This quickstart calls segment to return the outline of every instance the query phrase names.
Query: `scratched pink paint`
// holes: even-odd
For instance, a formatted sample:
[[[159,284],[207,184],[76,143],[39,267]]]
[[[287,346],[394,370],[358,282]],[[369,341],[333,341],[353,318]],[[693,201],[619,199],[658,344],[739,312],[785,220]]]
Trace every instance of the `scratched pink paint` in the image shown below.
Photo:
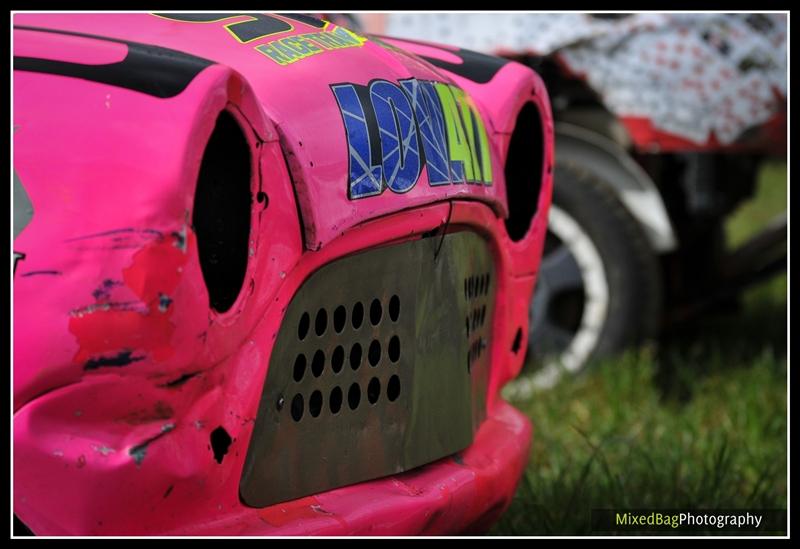
[[[255,48],[280,38],[337,30],[276,16],[290,30],[241,42],[223,25],[248,19],[246,15],[215,22],[184,22],[148,14],[15,14],[14,19],[14,170],[34,211],[14,239],[14,511],[38,535],[372,535],[465,533],[485,530],[507,508],[526,463],[533,430],[528,420],[499,397],[499,389],[521,369],[525,351],[514,352],[514,340],[527,334],[529,301],[539,264],[551,192],[552,122],[546,90],[537,75],[521,65],[506,62],[484,83],[414,57],[414,52],[455,65],[461,59],[450,50],[393,40],[361,39],[357,46],[328,48],[282,65]],[[321,266],[355,252],[415,238],[448,222],[479,232],[491,243],[498,280],[486,418],[466,451],[404,473],[336,489],[261,509],[242,504],[238,486],[273,345],[287,306],[303,282]],[[485,124],[492,170],[492,185],[431,185],[425,167],[412,189],[354,200],[348,195],[349,157],[345,128],[331,85],[344,82],[365,85],[378,78],[395,83],[408,78],[454,84],[469,94]],[[268,195],[268,207],[253,199],[245,284],[232,307],[222,314],[210,309],[191,218],[200,164],[217,117],[226,109],[243,128],[253,156],[251,189]],[[538,106],[544,127],[544,157],[541,186],[536,213],[525,237],[513,242],[505,230],[508,202],[503,166],[518,111],[529,101]],[[190,55],[185,83],[169,71],[137,76],[137,59],[152,54],[153,45],[164,63],[174,55]],[[210,433],[221,425],[233,440],[223,460],[216,460],[209,442]]]

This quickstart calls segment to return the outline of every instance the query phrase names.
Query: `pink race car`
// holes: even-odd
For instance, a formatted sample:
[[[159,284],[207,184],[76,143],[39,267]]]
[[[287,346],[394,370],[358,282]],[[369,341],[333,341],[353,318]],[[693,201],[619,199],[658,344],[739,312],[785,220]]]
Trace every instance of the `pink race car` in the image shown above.
[[[13,33],[14,303],[14,512],[34,533],[48,535],[111,535],[429,534],[483,531],[506,509],[526,463],[532,433],[529,421],[500,398],[497,391],[522,368],[528,327],[528,305],[541,255],[551,194],[552,118],[546,90],[535,72],[517,63],[464,50],[361,35],[305,14],[16,14]]]

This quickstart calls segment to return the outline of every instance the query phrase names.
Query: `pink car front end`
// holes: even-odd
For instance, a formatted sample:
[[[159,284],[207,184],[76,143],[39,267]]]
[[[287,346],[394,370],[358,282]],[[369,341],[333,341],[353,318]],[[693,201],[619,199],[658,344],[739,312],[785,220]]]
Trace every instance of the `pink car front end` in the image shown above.
[[[498,391],[523,365],[528,327],[528,306],[541,255],[551,194],[552,120],[546,91],[539,77],[523,65],[457,49],[356,34],[330,23],[290,14],[17,14],[14,19],[14,391],[13,450],[14,512],[36,535],[404,535],[478,532],[487,529],[508,506],[527,462],[532,430],[528,419],[501,399]]]

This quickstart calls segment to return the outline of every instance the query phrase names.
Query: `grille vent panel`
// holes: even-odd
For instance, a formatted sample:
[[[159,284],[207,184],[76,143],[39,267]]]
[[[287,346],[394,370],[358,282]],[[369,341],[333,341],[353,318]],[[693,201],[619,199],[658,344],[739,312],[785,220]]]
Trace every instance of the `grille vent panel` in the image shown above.
[[[261,507],[342,486],[404,471],[467,448],[485,414],[485,395],[488,376],[491,324],[494,308],[494,265],[485,239],[466,231],[389,246],[349,256],[322,267],[303,284],[288,307],[275,344],[240,485],[240,495],[247,505]]]

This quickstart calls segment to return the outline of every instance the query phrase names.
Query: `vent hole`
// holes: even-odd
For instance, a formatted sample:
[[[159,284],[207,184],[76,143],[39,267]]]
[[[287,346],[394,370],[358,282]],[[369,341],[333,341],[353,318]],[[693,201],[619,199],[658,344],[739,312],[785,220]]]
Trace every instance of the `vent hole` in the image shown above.
[[[304,376],[306,368],[307,363],[306,358],[303,354],[299,354],[296,359],[293,370],[293,377],[296,382],[300,382]]]
[[[352,318],[351,319],[353,328],[356,330],[360,328],[363,322],[364,314],[364,305],[360,302],[356,302],[353,308]]]
[[[304,411],[304,403],[302,395],[298,393],[293,398],[291,404],[291,415],[294,421],[298,422],[302,419]]]
[[[544,170],[544,137],[543,126],[539,111],[534,103],[529,102],[524,105],[519,114],[511,138],[505,168],[505,174],[509,214],[505,224],[508,235],[514,242],[522,239],[527,233],[537,209]]]
[[[377,326],[381,320],[382,314],[382,306],[380,300],[376,298],[372,302],[370,308],[370,321],[373,326]]]
[[[370,404],[375,404],[379,398],[381,389],[379,378],[373,377],[370,381],[368,385],[367,392],[367,397]]]
[[[332,355],[331,362],[332,369],[334,373],[339,373],[343,366],[345,353],[343,348],[341,345],[336,347]]]
[[[362,349],[359,343],[354,343],[351,349],[349,357],[350,365],[353,370],[357,370],[361,365],[362,353]]]
[[[319,390],[315,390],[311,395],[309,399],[309,412],[311,416],[315,418],[319,416],[322,410],[323,402],[322,394]]]
[[[342,406],[343,400],[343,393],[340,387],[337,386],[332,389],[329,400],[329,405],[331,413],[335,415],[340,411]]]
[[[389,305],[389,315],[392,321],[396,322],[398,320],[400,311],[400,300],[397,295],[393,295],[390,300]]]
[[[381,348],[379,340],[373,340],[369,346],[368,355],[368,360],[371,366],[375,367],[379,363],[381,356]]]
[[[400,380],[397,375],[393,375],[390,379],[387,386],[387,395],[388,399],[392,402],[396,400],[399,396],[400,392]]]
[[[390,340],[388,347],[388,355],[391,362],[395,363],[398,361],[400,354],[400,341],[398,336],[394,335]]]
[[[319,377],[322,373],[324,369],[325,360],[325,356],[323,350],[317,350],[312,360],[311,369],[312,373],[315,377]]]
[[[242,129],[230,113],[223,111],[219,116],[204,153],[200,169],[192,213],[192,225],[197,237],[198,254],[202,273],[209,296],[210,305],[215,311],[222,312],[229,310],[236,300],[244,282],[248,260],[252,197],[250,189],[251,171],[251,158],[249,146]]]
[[[336,333],[340,333],[343,331],[346,321],[346,311],[345,307],[340,305],[335,309],[333,317],[333,323],[334,329]]]
[[[232,438],[222,426],[218,426],[210,435],[210,441],[212,450],[214,454],[214,458],[218,464],[222,463],[224,457],[228,452],[228,450],[232,442]]]
[[[315,332],[317,336],[321,336],[325,333],[327,326],[327,312],[324,308],[320,308],[316,314],[315,323]]]
[[[353,383],[350,387],[348,393],[348,404],[351,410],[355,410],[359,406],[361,397],[361,392],[360,387],[357,383]]]
[[[298,329],[298,338],[302,341],[307,335],[309,331],[310,325],[310,317],[308,313],[304,312],[301,317],[299,322]]]

